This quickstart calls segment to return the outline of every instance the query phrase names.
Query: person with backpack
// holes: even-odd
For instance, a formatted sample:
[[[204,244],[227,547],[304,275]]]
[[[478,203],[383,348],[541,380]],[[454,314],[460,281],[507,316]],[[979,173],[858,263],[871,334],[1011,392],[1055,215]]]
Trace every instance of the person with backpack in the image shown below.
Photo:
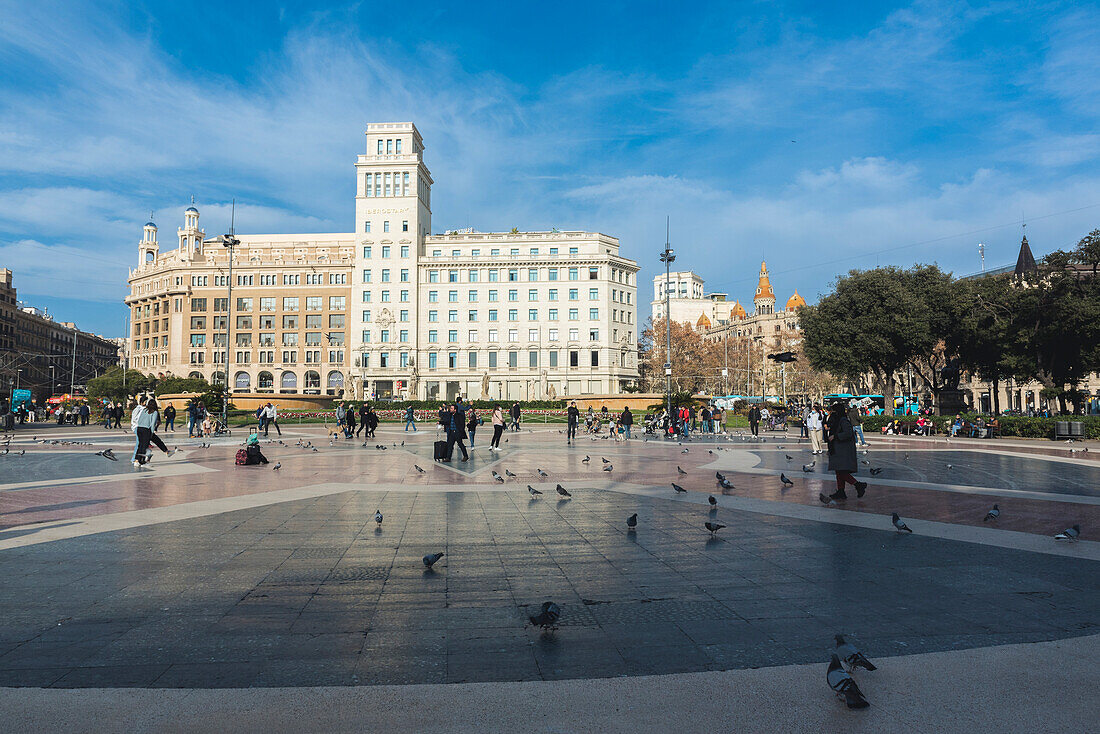
[[[415,412],[412,406],[410,405],[406,408],[405,419],[405,431],[407,433],[411,424],[413,432],[417,432]]]
[[[481,419],[477,414],[476,409],[471,405],[468,411],[468,417],[466,421],[467,431],[471,449],[475,444],[475,438],[477,427],[482,423]]]

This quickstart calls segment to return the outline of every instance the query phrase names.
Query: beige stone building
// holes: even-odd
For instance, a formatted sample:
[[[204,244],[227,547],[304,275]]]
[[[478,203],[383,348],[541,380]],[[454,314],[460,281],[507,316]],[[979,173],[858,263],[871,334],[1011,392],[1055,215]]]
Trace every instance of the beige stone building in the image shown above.
[[[227,248],[205,237],[196,207],[187,209],[175,249],[161,253],[154,223],[147,223],[139,249],[139,265],[130,274],[131,366],[156,374],[198,375],[210,380],[224,379],[227,358],[234,391],[347,395],[362,398],[448,398],[534,399],[619,392],[637,380],[637,263],[619,255],[619,240],[603,234],[574,231],[431,234],[431,175],[423,161],[424,143],[413,123],[371,123],[367,129],[367,152],[356,157],[356,233],[289,235],[239,235],[230,277]]]

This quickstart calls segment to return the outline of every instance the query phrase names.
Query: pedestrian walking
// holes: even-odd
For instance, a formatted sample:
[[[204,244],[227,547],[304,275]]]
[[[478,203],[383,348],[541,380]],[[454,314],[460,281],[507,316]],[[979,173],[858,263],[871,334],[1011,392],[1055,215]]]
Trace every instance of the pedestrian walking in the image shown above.
[[[446,453],[447,461],[451,461],[455,444],[457,444],[462,453],[462,462],[468,461],[469,455],[464,443],[466,431],[463,411],[459,409],[461,404],[460,400],[449,406],[448,415],[448,421],[445,427],[447,434],[447,444]]]
[[[811,445],[813,455],[818,455],[822,453],[823,447],[823,439],[824,417],[822,413],[820,405],[815,405],[807,411],[804,423]]]
[[[831,405],[824,435],[828,443],[829,470],[835,472],[837,489],[830,497],[835,500],[847,500],[845,486],[850,483],[855,487],[858,497],[863,497],[868,484],[855,480],[854,475],[858,469],[858,464],[854,430],[846,414],[845,404],[839,401]]]
[[[574,399],[570,404],[567,410],[567,446],[576,441],[576,433],[579,422],[579,410]]]
[[[867,446],[864,435],[862,425],[862,417],[860,408],[854,399],[849,404],[847,412],[847,416],[858,438],[861,446]]]
[[[368,433],[366,437],[369,438],[369,429],[368,425],[369,421],[369,406],[364,402],[359,409],[359,426],[356,432],[356,435],[363,431],[367,431]]]
[[[501,437],[505,427],[505,423],[501,406],[499,404],[495,404],[492,412],[492,416],[491,420],[494,431],[490,446],[490,450],[499,452],[499,445]]]
[[[347,440],[355,436],[357,426],[356,413],[353,406],[345,409],[345,429],[344,433]]]
[[[368,406],[367,419],[367,432],[366,436],[369,438],[375,438],[375,433],[379,423],[379,417],[372,405]]]
[[[411,405],[407,407],[405,415],[405,429],[406,433],[411,425],[413,432],[417,432],[415,416],[415,411]]]
[[[475,408],[472,405],[467,412],[466,426],[471,448],[475,446],[475,437],[477,428],[480,424],[481,420],[477,413]]]
[[[277,433],[281,438],[281,429],[278,424],[278,417],[277,408],[269,401],[264,408],[264,415],[265,421],[264,425],[265,429],[265,438],[268,434],[270,427],[275,426]]]
[[[759,436],[759,425],[761,417],[761,412],[759,407],[755,405],[750,407],[748,414],[748,418],[750,425],[750,431],[753,436]]]
[[[518,401],[515,401],[510,409],[511,423],[511,430],[516,432],[520,431],[520,422],[521,410]]]
[[[168,431],[174,432],[174,423],[177,413],[173,405],[170,402],[164,409],[163,414],[165,426],[165,430]]]

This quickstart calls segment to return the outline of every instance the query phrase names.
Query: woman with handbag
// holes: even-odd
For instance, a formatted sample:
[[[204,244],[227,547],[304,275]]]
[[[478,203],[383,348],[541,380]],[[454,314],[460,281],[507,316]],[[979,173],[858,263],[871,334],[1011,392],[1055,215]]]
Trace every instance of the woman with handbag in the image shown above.
[[[501,437],[503,433],[505,425],[501,406],[498,404],[494,406],[491,419],[494,433],[491,441],[490,450],[500,451],[499,445]]]

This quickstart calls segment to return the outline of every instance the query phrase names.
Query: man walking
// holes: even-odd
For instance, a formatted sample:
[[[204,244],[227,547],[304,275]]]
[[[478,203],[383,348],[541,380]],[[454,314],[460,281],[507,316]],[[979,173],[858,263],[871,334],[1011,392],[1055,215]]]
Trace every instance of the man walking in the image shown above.
[[[851,401],[848,407],[847,416],[854,432],[857,437],[858,435],[860,446],[867,446],[862,427],[862,419],[861,412],[855,401]]]
[[[750,409],[748,414],[748,418],[750,425],[750,429],[753,436],[759,436],[759,424],[761,417],[761,413],[760,409],[757,405],[753,405]]]
[[[173,404],[169,403],[165,408],[163,412],[164,422],[165,420],[165,430],[174,432],[174,420],[176,416],[176,410]]]
[[[511,425],[511,430],[516,432],[520,431],[520,407],[517,400],[513,405],[510,410],[512,424]]]
[[[415,411],[411,405],[407,407],[405,415],[405,432],[408,432],[410,425],[414,433],[417,431],[415,418]]]
[[[814,405],[812,409],[807,411],[804,425],[807,431],[811,444],[813,456],[822,453],[823,425],[823,417],[821,411],[820,406]]]
[[[447,461],[451,461],[455,444],[459,447],[462,453],[461,461],[466,462],[469,458],[464,442],[465,434],[465,412],[459,411],[456,404],[451,404],[449,408],[445,425],[447,436],[447,442],[446,453]]]
[[[269,401],[264,408],[264,435],[267,436],[271,426],[275,427],[280,438],[281,436],[281,430],[277,422],[277,408]]]
[[[631,428],[634,421],[633,416],[628,406],[624,406],[624,409],[620,417],[620,424],[623,430],[623,434],[626,439],[631,439]]]
[[[576,405],[575,399],[570,404],[567,410],[567,446],[576,441],[576,433],[579,422],[579,410]]]

